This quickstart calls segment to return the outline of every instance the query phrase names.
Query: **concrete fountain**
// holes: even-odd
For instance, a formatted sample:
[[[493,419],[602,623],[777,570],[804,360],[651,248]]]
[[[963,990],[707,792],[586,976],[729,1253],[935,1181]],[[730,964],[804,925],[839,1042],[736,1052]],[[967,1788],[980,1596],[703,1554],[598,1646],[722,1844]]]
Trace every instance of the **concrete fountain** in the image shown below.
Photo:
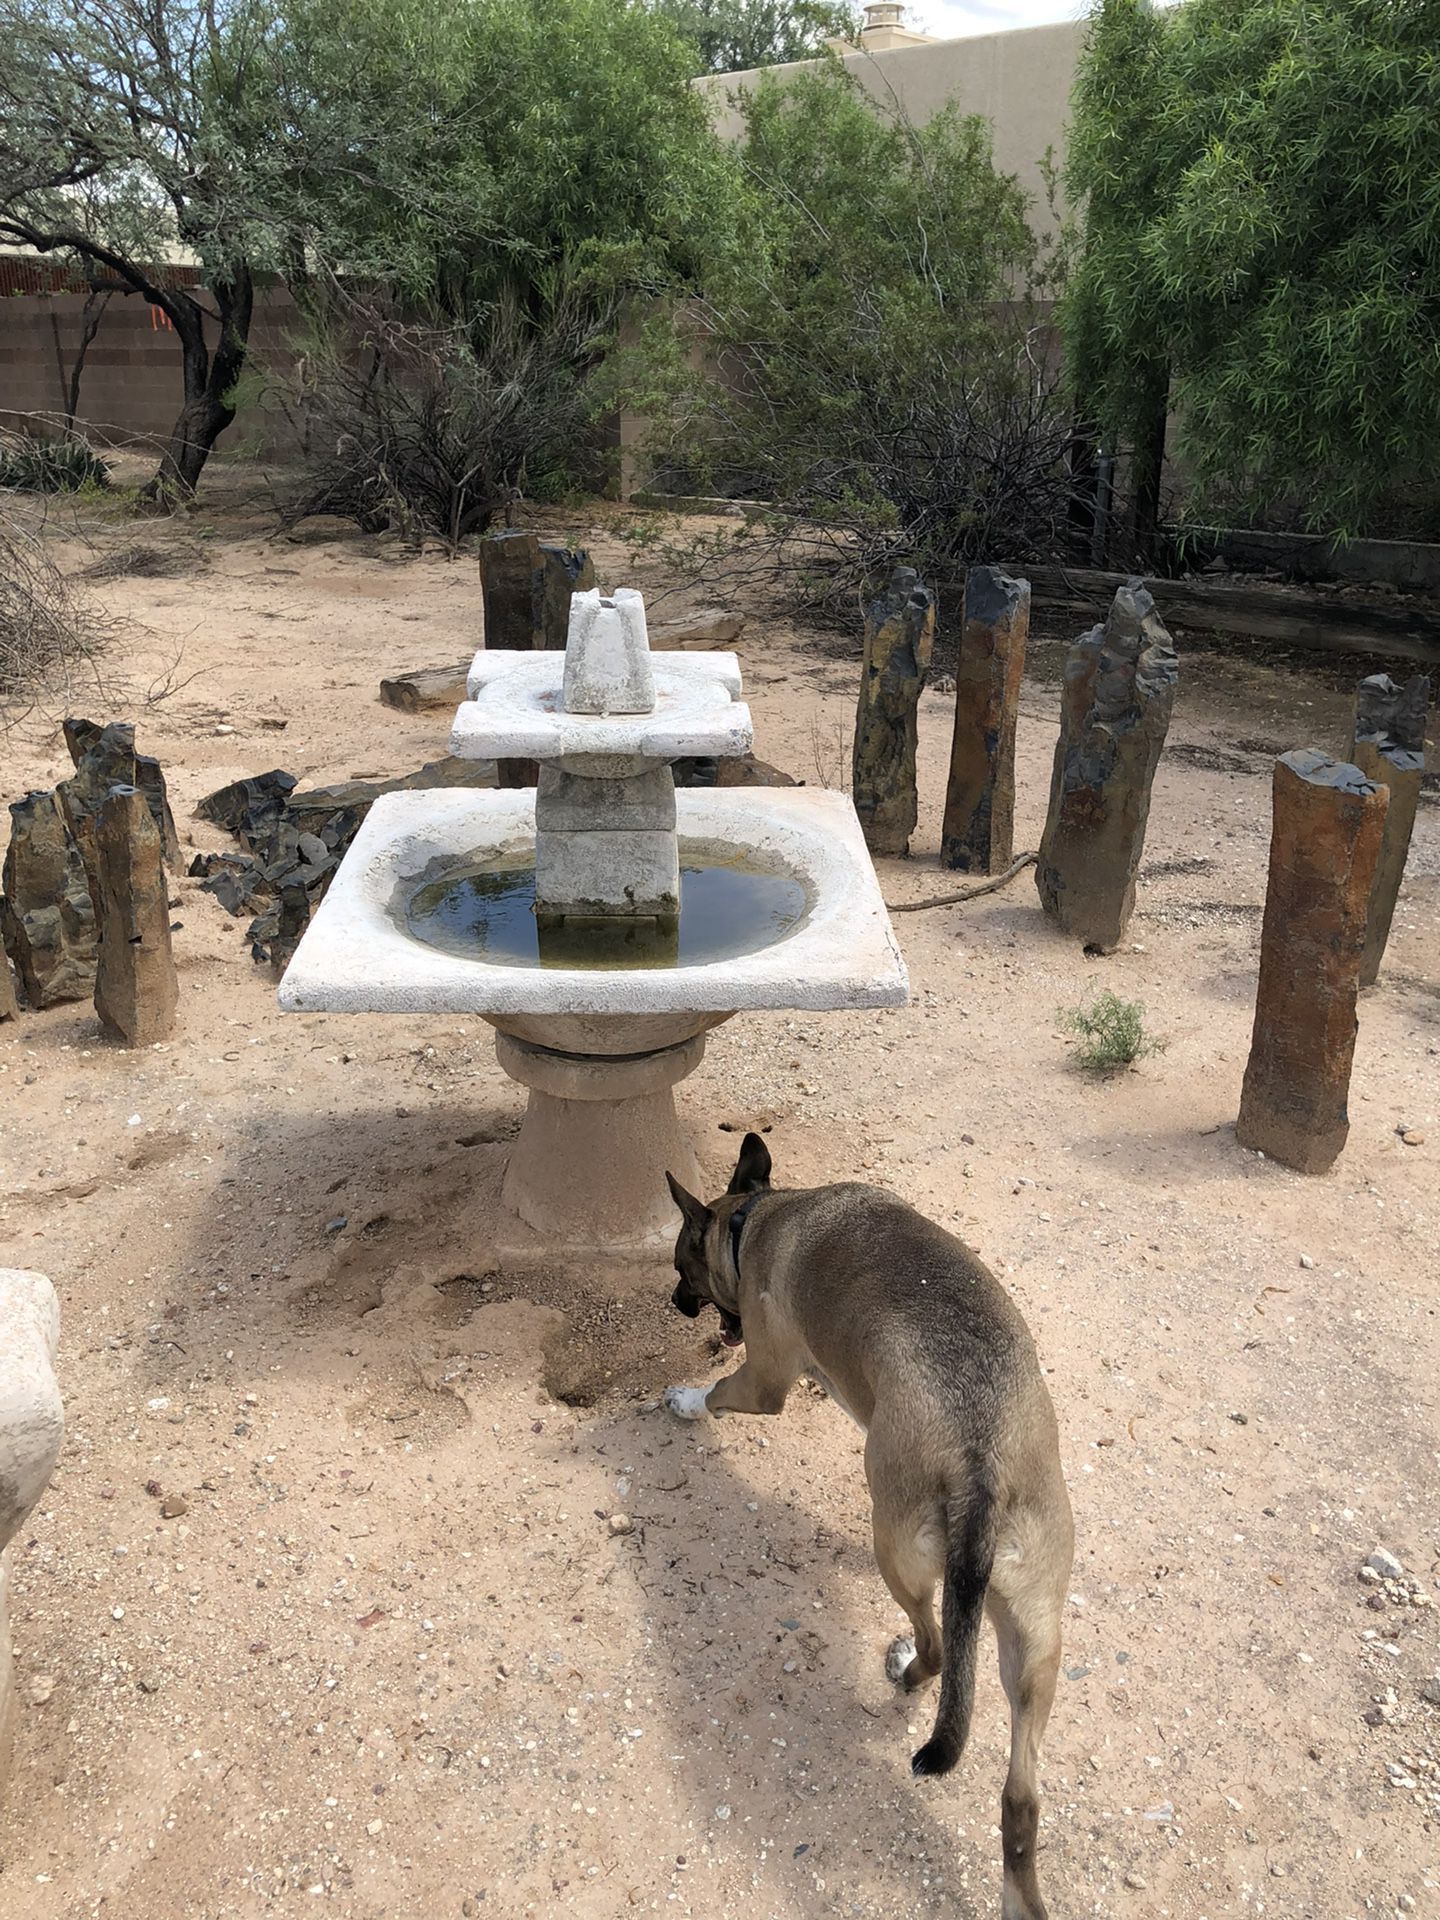
[[[480,651],[454,724],[451,747],[458,756],[536,760],[536,790],[436,790],[387,794],[373,804],[280,984],[280,1006],[291,1011],[477,1014],[496,1029],[499,1065],[529,1090],[527,1112],[507,1165],[501,1196],[510,1216],[495,1252],[511,1260],[570,1251],[629,1253],[667,1246],[676,1224],[663,1173],[701,1185],[693,1149],[676,1113],[673,1088],[700,1064],[709,1030],[743,1010],[887,1007],[907,1000],[907,977],[852,804],[846,795],[806,787],[675,791],[672,761],[745,755],[753,738],[735,654],[650,653],[640,594],[575,594],[565,652]]]

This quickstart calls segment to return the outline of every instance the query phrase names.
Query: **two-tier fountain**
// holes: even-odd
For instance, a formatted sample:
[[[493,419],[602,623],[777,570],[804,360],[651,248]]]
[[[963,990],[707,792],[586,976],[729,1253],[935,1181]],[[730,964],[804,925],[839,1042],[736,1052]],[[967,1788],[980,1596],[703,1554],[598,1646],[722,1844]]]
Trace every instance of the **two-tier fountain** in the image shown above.
[[[511,1259],[560,1251],[627,1252],[667,1245],[676,1223],[663,1174],[700,1184],[692,1146],[676,1115],[672,1089],[700,1064],[707,1031],[743,1009],[886,1007],[906,1001],[907,978],[852,805],[845,795],[803,787],[675,791],[670,762],[745,754],[753,735],[734,654],[650,654],[639,593],[574,595],[566,652],[480,651],[452,732],[452,751],[465,757],[534,759],[541,769],[535,791],[456,789],[392,793],[375,801],[282,981],[279,1001],[286,1011],[475,1013],[496,1027],[499,1064],[530,1093],[501,1191],[510,1216],[496,1251]]]

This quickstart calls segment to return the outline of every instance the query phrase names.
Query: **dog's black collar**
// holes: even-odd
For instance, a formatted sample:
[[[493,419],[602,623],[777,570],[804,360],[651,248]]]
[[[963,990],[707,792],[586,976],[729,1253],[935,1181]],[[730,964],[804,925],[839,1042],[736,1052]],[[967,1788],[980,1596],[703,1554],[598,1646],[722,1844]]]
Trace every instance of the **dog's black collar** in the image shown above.
[[[740,1271],[739,1258],[740,1243],[744,1227],[750,1213],[762,1195],[763,1189],[750,1194],[733,1210],[729,1221],[732,1256],[738,1280]]]

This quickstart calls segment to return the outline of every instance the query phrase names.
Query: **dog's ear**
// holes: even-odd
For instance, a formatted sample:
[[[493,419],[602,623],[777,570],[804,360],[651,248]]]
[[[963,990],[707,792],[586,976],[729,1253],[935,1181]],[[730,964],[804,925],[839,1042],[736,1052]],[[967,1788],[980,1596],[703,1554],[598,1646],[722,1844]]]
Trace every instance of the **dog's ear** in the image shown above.
[[[761,1191],[769,1187],[772,1162],[768,1149],[759,1135],[752,1132],[745,1135],[729,1191],[742,1194]]]
[[[667,1170],[666,1177],[669,1190],[687,1225],[697,1234],[703,1234],[713,1217],[709,1208],[701,1201],[692,1195]]]

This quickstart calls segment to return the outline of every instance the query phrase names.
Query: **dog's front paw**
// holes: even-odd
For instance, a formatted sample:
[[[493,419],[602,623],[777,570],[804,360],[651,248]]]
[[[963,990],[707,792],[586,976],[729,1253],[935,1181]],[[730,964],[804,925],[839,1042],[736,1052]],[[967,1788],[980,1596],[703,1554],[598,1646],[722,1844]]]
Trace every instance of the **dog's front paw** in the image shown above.
[[[903,1684],[909,1667],[916,1654],[916,1647],[913,1638],[901,1635],[891,1642],[885,1656],[885,1676],[894,1684]]]
[[[670,1386],[665,1389],[662,1397],[664,1406],[676,1416],[687,1421],[695,1421],[705,1417],[707,1394],[705,1389],[682,1386]]]

